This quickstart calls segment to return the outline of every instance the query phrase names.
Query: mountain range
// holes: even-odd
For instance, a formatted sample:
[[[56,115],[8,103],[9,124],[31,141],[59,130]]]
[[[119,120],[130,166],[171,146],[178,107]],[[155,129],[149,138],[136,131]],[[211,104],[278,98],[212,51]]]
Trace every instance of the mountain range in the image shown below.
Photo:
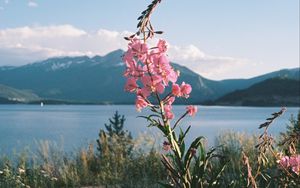
[[[238,90],[225,95],[213,102],[217,105],[226,105],[249,106],[279,106],[277,105],[284,106],[300,106],[300,80],[286,78],[274,77],[276,78],[271,78],[255,84],[246,89]]]
[[[53,101],[58,101],[72,103],[96,103],[109,104],[113,103],[118,104],[132,104],[135,98],[133,94],[128,93],[124,91],[125,78],[122,76],[125,69],[124,65],[121,60],[121,57],[124,52],[121,50],[116,50],[104,56],[98,56],[90,57],[86,56],[49,58],[49,59],[21,66],[6,66],[0,67],[0,97],[4,100],[19,102],[31,102],[44,100]],[[180,71],[181,75],[178,82],[184,81],[191,84],[193,88],[191,95],[188,101],[182,100],[178,102],[183,103],[191,103],[200,104],[212,102],[234,91],[248,88],[253,85],[271,78],[283,78],[299,80],[299,68],[291,69],[285,69],[248,79],[230,79],[218,81],[207,79],[187,68],[178,64],[173,63],[174,68]]]

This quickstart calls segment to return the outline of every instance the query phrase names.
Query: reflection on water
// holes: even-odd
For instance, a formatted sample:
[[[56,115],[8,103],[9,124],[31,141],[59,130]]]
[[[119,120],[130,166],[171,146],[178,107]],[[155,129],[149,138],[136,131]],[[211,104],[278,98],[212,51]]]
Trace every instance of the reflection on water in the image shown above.
[[[87,142],[96,141],[99,131],[113,114],[117,110],[126,116],[125,128],[132,132],[133,136],[137,136],[139,132],[147,131],[156,131],[155,127],[150,129],[146,127],[147,123],[144,119],[136,117],[150,112],[137,113],[134,106],[128,105],[97,106],[95,105],[46,105],[42,107],[39,105],[0,105],[0,153],[8,153],[15,149],[19,150],[27,146],[35,147],[34,140],[48,140],[55,141],[59,143],[63,142],[64,149],[69,151],[75,148],[86,146]],[[258,125],[262,123],[269,117],[271,113],[279,111],[279,107],[266,108],[248,107],[224,107],[212,106],[214,107],[198,106],[198,114],[193,118],[188,116],[181,124],[182,127],[192,126],[188,142],[197,136],[202,135],[208,138],[209,142],[213,143],[215,136],[224,131],[231,130],[249,133],[258,133]],[[281,117],[274,122],[269,131],[275,135],[284,130],[292,113],[296,115],[300,108],[288,108],[287,112]],[[185,106],[174,106],[175,116],[178,117],[185,111]]]

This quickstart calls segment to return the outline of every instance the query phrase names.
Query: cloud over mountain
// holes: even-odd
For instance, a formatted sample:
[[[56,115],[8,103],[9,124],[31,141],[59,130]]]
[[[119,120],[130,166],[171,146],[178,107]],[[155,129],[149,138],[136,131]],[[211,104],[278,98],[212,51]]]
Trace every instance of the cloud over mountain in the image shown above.
[[[132,34],[128,31],[121,31],[123,32],[100,29],[97,31],[86,31],[67,24],[65,25],[37,26],[29,27],[29,26],[5,29],[0,30],[0,56],[2,60],[0,65],[20,65],[55,56],[75,56],[86,55],[90,56],[99,55],[104,55],[116,49],[126,49],[127,43],[122,37]],[[249,60],[223,56],[215,56],[207,54],[194,45],[182,46],[174,45],[170,44],[169,57],[173,61],[188,67],[197,72],[205,76],[210,77],[226,75],[228,72],[238,72],[241,70],[246,69],[253,65]]]

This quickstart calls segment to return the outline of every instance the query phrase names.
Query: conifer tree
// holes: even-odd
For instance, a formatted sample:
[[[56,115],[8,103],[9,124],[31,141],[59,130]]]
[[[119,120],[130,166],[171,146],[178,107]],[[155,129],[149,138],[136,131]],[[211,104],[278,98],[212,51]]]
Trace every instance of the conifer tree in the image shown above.
[[[109,124],[105,124],[105,127],[109,136],[113,136],[111,135],[116,134],[118,136],[122,136],[126,135],[126,133],[123,129],[124,127],[124,123],[126,119],[125,118],[123,114],[122,116],[118,114],[118,111],[116,111],[113,117],[114,118],[109,118]]]

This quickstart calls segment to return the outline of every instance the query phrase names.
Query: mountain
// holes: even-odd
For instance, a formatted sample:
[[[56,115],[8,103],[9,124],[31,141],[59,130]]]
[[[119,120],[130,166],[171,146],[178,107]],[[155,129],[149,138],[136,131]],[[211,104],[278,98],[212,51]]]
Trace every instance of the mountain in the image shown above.
[[[0,84],[0,103],[13,103],[28,102],[37,100],[41,99],[38,96],[30,91],[22,90],[20,90],[3,85]]]
[[[124,71],[124,67],[121,63],[121,56],[124,51],[119,50],[111,53],[103,57],[97,56],[90,58],[86,56],[76,57],[51,58],[43,61],[7,70],[0,71],[0,83],[19,89],[27,89],[33,91],[42,98],[49,99],[85,102],[113,102],[118,103],[122,102],[133,101],[134,97],[129,94],[124,92],[124,86],[125,80],[122,76]]]
[[[246,89],[241,90],[237,90],[226,95],[216,100],[214,104],[221,105],[227,105],[250,106],[300,106],[300,81],[295,79],[281,78],[277,77],[275,78],[268,79],[261,82],[257,83]]]
[[[135,98],[133,94],[128,93],[124,91],[125,78],[122,76],[125,69],[120,57],[125,53],[121,50],[116,50],[104,56],[100,56],[90,57],[86,56],[50,58],[46,60],[17,67],[0,67],[0,84],[8,86],[20,90],[26,90],[32,92],[43,99],[74,102],[101,103],[119,103],[132,104]],[[179,83],[183,81],[189,83],[193,86],[193,90],[191,96],[188,101],[182,100],[179,102],[202,103],[209,100],[214,100],[228,93],[238,89],[244,89],[258,82],[271,78],[281,76],[279,77],[299,78],[299,69],[282,70],[257,77],[249,79],[235,79],[219,81],[210,80],[199,75],[186,67],[173,63],[174,68],[181,72]]]
[[[293,69],[284,69],[277,71],[269,73],[255,77],[248,79],[229,79],[221,81],[220,82],[220,83],[223,87],[221,89],[226,92],[230,91],[229,90],[233,91],[237,89],[245,89],[256,83],[272,78],[277,78],[275,77],[282,78],[286,78],[291,79],[300,80],[300,68],[295,68]]]

